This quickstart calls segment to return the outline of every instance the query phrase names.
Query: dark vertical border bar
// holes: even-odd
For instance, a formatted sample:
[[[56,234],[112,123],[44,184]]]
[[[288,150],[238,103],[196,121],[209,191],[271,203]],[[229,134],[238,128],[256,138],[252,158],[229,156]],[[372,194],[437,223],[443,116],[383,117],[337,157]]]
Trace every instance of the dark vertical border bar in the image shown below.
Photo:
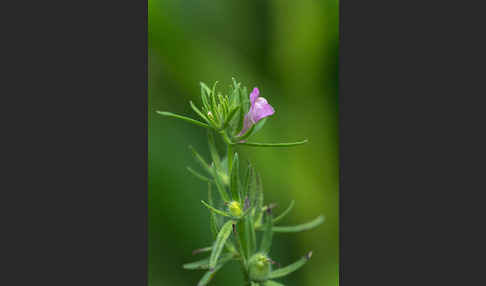
[[[147,285],[147,199],[147,123],[147,63],[148,59],[147,32],[148,1],[88,1],[53,3],[20,3],[18,9],[3,9],[14,16],[2,41],[11,50],[2,54],[13,60],[12,66],[2,65],[7,71],[2,86],[10,90],[0,92],[10,102],[2,104],[3,110],[13,112],[8,117],[8,129],[2,129],[2,143],[9,145],[3,148],[2,163],[8,166],[2,178],[2,193],[10,197],[1,199],[4,216],[10,223],[2,225],[3,250],[2,257],[6,266],[0,278],[2,285],[57,285]]]

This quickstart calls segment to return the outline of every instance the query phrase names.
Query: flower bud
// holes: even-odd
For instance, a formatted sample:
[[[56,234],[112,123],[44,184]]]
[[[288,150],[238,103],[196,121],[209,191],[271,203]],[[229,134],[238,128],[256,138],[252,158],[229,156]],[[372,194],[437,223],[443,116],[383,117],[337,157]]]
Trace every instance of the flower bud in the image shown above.
[[[254,281],[263,281],[267,280],[269,275],[271,271],[271,261],[266,255],[261,253],[256,254],[250,258],[249,263],[249,275],[251,280]]]
[[[233,201],[228,204],[228,209],[231,215],[235,217],[240,217],[243,213],[240,203],[236,201]]]

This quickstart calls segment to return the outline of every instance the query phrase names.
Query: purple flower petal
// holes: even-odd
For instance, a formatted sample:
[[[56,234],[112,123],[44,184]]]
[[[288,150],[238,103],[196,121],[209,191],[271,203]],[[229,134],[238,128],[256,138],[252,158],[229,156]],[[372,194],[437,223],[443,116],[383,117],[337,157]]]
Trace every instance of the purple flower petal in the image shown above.
[[[253,123],[256,123],[262,119],[271,115],[275,113],[275,112],[272,106],[268,103],[266,99],[262,97],[258,97],[253,106],[250,109],[249,113]]]
[[[266,99],[262,97],[259,97],[259,91],[257,87],[255,87],[250,95],[250,100],[251,104],[250,108],[248,112],[244,118],[243,128],[237,136],[242,136],[251,126],[255,124],[262,119],[271,115],[275,113],[275,111],[272,106],[268,103]]]
[[[251,107],[252,106],[253,106],[256,100],[259,96],[259,90],[256,86],[251,93],[250,96]]]

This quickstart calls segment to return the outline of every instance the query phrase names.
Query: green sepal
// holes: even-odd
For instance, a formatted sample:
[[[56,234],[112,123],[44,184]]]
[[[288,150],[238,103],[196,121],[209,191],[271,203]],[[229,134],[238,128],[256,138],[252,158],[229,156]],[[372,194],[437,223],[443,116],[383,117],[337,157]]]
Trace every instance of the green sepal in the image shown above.
[[[292,226],[277,226],[273,227],[273,232],[289,233],[290,232],[298,232],[312,229],[318,226],[323,223],[325,219],[323,215],[321,215],[309,222],[303,224]]]
[[[297,261],[285,267],[283,267],[271,272],[269,276],[269,279],[273,279],[282,277],[294,272],[300,268],[305,264],[306,264],[312,255],[312,252],[309,252],[308,254]]]
[[[253,133],[254,128],[255,130],[255,125],[253,125],[241,136],[233,138],[235,139],[233,140],[238,142],[232,144],[243,144],[241,143],[237,143],[240,142],[246,139],[252,135]]]
[[[213,246],[213,247],[209,261],[209,265],[210,269],[212,269],[216,267],[218,259],[225,244],[232,231],[233,226],[232,226],[235,222],[232,220],[228,220],[222,227],[216,238],[216,240]]]
[[[264,126],[268,119],[268,117],[266,117],[262,119],[255,124],[255,127],[252,134],[255,134]]]
[[[273,223],[275,224],[276,223],[282,219],[292,210],[295,203],[295,202],[296,201],[292,200],[286,210],[283,211],[280,215],[273,219]]]
[[[165,116],[177,118],[196,125],[206,128],[210,128],[210,126],[205,123],[193,119],[188,117],[176,114],[170,112],[162,111],[156,111],[157,114]]]

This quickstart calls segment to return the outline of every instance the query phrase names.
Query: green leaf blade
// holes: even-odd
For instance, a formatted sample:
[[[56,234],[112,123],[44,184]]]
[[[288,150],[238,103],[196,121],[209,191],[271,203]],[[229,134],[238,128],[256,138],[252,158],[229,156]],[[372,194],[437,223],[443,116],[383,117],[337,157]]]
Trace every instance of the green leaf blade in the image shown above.
[[[237,153],[235,153],[231,170],[231,180],[230,189],[232,196],[233,201],[237,201],[241,202],[241,199],[239,191],[240,191],[240,187],[239,166],[239,158]]]
[[[199,260],[194,262],[183,264],[183,268],[189,270],[210,269],[209,268],[209,258],[204,258],[206,259]]]
[[[199,110],[192,101],[189,101],[191,108],[202,118],[207,122],[208,122],[209,124],[210,120],[203,112]]]
[[[189,172],[197,178],[203,181],[210,183],[211,181],[212,180],[208,178],[194,170],[188,166],[186,167]]]
[[[217,170],[221,170],[221,160],[219,154],[217,150],[214,136],[214,132],[212,130],[208,130],[208,142],[210,153]]]
[[[265,220],[264,231],[261,242],[260,247],[260,252],[267,254],[269,253],[272,243],[273,233],[272,229],[273,223],[272,224],[273,219],[272,218],[271,211],[267,211],[265,214]]]
[[[217,236],[216,240],[213,246],[213,247],[209,261],[209,265],[210,269],[212,269],[216,267],[219,256],[220,256],[224,246],[232,231],[233,225],[235,222],[232,220],[228,220],[222,227],[220,231]]]
[[[272,280],[268,280],[262,285],[267,286],[285,286],[285,285]]]
[[[189,148],[193,154],[194,157],[205,171],[209,173],[207,174],[213,175],[213,172],[211,168],[208,164],[198,152],[191,146],[189,146]]]
[[[240,110],[240,107],[238,106],[234,108],[233,108],[229,113],[226,119],[226,120],[223,125],[222,129],[226,129],[231,121],[234,117],[236,113]]]
[[[215,240],[219,231],[219,226],[217,218],[215,213],[211,212],[210,213],[210,226],[213,236]],[[214,202],[212,196],[212,190],[211,185],[212,184],[208,183],[208,201],[210,205],[214,205]]]
[[[273,279],[283,277],[288,275],[294,272],[299,269],[304,265],[305,265],[312,255],[312,252],[309,252],[308,254],[297,261],[285,267],[277,269],[277,270],[271,272],[269,276],[269,279]]]
[[[283,212],[277,217],[273,219],[273,222],[274,224],[280,221],[281,220],[292,210],[295,203],[295,202],[296,201],[292,200],[286,210],[283,211],[285,212]]]
[[[156,113],[160,115],[165,116],[171,117],[183,120],[190,123],[206,128],[210,128],[208,124],[204,123],[194,119],[184,116],[176,114],[170,112],[162,111],[156,111]]]
[[[304,140],[295,142],[281,143],[267,143],[247,142],[240,142],[234,144],[255,147],[291,147],[301,145],[306,143],[309,141],[306,139]]]
[[[288,233],[295,232],[299,232],[312,229],[318,226],[324,222],[325,218],[325,217],[321,215],[309,222],[302,224],[294,226],[277,226],[273,227],[273,231],[275,232]]]
[[[198,283],[197,286],[204,286],[208,285],[215,275],[222,267],[222,265],[218,265],[218,266],[211,270],[208,270],[203,276]]]
[[[212,212],[219,215],[230,218],[232,217],[231,215],[225,212],[215,208],[202,200],[201,199],[202,204]]]

